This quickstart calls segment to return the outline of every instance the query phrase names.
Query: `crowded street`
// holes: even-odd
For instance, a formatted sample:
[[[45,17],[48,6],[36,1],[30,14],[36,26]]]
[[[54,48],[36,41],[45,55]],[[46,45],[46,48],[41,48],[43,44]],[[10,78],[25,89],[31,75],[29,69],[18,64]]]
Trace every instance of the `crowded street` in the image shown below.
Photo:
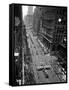
[[[54,56],[50,56],[50,53],[44,54],[43,49],[42,51],[43,46],[42,45],[44,44],[40,44],[40,43],[37,36],[33,36],[32,30],[27,30],[28,39],[27,37],[28,41],[28,43],[30,50],[32,58],[33,64],[32,63],[33,67],[33,68],[35,75],[36,83],[49,83],[60,82],[60,79],[59,78],[55,73],[52,67],[51,66],[50,61],[54,60],[53,59],[57,60],[58,59]],[[40,69],[42,70],[39,70]]]

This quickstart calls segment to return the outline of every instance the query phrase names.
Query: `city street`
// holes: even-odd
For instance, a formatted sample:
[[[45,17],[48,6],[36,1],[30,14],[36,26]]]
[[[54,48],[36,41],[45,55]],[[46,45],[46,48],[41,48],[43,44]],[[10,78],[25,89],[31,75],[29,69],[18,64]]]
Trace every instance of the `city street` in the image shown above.
[[[9,54],[10,52],[9,61],[9,85],[15,86],[30,85],[47,84],[63,83],[67,83],[67,7],[54,6],[32,5],[26,5],[10,4],[10,11],[9,15],[10,19],[9,37],[10,35],[9,44]]]
[[[28,40],[28,45],[30,49],[31,54],[33,63],[32,62],[33,70],[35,75],[33,76],[35,76],[35,80],[37,84],[42,83],[51,83],[60,82],[59,78],[58,77],[55,73],[52,67],[51,68],[50,60],[51,62],[54,58],[56,61],[56,57],[52,56],[50,56],[49,52],[48,54],[44,54],[43,50],[42,49],[40,44],[39,43],[41,42],[38,42],[37,37],[38,36],[33,36],[32,32],[30,31],[32,30],[27,30],[27,36],[28,34],[27,42]],[[45,68],[42,69],[42,67],[47,67]],[[41,70],[38,69],[40,69],[41,67]]]

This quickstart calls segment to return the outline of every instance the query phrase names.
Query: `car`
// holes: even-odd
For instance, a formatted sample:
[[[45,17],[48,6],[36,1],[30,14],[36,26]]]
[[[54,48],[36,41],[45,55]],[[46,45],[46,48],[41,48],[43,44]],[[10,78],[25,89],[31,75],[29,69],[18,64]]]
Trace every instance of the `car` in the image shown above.
[[[39,71],[41,71],[45,68],[42,66],[37,66],[37,70]]]
[[[49,70],[51,69],[51,65],[46,65],[45,64],[44,69]]]
[[[51,65],[46,65],[45,62],[40,62],[40,65],[44,67],[43,68],[47,70],[51,69]]]

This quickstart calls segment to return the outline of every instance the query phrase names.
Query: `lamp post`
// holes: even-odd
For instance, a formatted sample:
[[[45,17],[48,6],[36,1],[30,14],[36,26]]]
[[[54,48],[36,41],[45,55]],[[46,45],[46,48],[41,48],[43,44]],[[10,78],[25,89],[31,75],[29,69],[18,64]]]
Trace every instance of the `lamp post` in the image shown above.
[[[22,18],[22,84],[23,86],[25,82],[24,77],[24,25],[23,16]],[[24,11],[22,9],[22,16],[24,13]],[[23,9],[25,7],[21,8]]]
[[[22,83],[24,86],[24,48],[22,48],[22,77],[23,75]]]

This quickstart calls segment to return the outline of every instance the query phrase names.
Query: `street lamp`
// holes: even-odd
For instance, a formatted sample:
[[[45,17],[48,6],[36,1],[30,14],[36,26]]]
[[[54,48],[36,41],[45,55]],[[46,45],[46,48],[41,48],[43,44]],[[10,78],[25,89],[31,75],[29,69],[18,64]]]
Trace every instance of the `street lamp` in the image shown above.
[[[59,17],[58,22],[61,22],[63,20],[60,18]]]
[[[15,56],[19,56],[19,52],[15,52],[14,55]]]

